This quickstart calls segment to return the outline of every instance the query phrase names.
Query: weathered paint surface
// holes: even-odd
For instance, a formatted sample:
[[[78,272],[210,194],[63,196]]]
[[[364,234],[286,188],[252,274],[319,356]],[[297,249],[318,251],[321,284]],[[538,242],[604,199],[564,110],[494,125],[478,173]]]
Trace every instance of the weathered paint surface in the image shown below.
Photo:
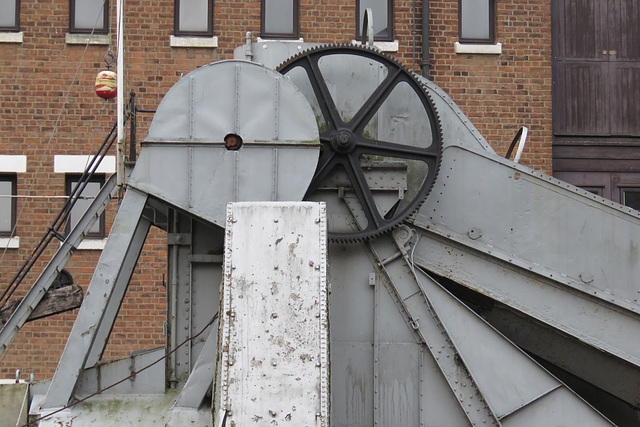
[[[226,410],[226,426],[273,425],[328,426],[328,384],[328,322],[326,274],[326,215],[324,203],[231,203],[228,208],[224,282],[222,296],[219,336],[219,354],[214,415]]]
[[[2,416],[0,419],[0,427],[13,427],[23,425],[27,423],[28,403],[28,389],[29,385],[25,383],[4,383],[0,385],[0,404]]]

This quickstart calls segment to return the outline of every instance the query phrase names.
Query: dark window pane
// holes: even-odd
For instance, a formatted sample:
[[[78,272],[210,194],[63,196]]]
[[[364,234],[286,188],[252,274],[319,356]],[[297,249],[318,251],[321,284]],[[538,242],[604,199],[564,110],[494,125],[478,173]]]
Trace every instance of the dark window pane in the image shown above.
[[[460,27],[460,41],[470,41],[493,42],[493,0],[460,0],[460,20],[458,24]]]
[[[105,29],[105,4],[107,3],[102,0],[75,0],[73,29],[78,30],[90,30],[94,29],[98,32],[103,32]]]
[[[263,35],[277,34],[280,35],[292,35],[296,32],[295,23],[295,0],[264,0],[263,10],[264,18]]]
[[[69,232],[80,220],[95,197],[99,192],[104,182],[104,177],[93,177],[86,185],[72,209],[67,224],[67,232]],[[104,213],[99,220],[94,224],[87,234],[87,237],[96,238],[101,238],[105,236],[104,227]],[[67,176],[67,196],[71,195],[79,183],[79,176]]]
[[[15,195],[15,178],[9,177],[0,177],[0,235],[5,236],[10,236],[14,226],[15,210],[14,208],[15,204],[15,200],[13,196]]]
[[[637,210],[640,210],[640,189],[636,189],[632,190],[623,190],[623,203],[624,205]]]
[[[18,29],[18,24],[17,20],[18,18],[17,14],[18,8],[18,0],[0,0],[0,11],[3,11],[0,14],[0,29]]]
[[[365,10],[368,8],[372,9],[373,17],[373,21],[374,39],[389,40],[392,38],[391,21],[390,13],[392,9],[392,5],[389,0],[360,0],[359,2],[357,34],[359,38],[361,36]]]
[[[178,0],[176,4],[177,21],[176,33],[186,35],[190,34],[197,35],[213,35],[212,28],[212,2],[209,0]]]

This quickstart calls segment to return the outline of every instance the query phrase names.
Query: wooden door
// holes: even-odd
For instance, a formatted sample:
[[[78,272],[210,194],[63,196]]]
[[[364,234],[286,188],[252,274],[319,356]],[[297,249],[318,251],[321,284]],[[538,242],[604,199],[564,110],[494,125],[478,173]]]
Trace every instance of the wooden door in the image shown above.
[[[640,136],[640,81],[640,2],[636,0],[552,0],[553,93],[554,136]]]

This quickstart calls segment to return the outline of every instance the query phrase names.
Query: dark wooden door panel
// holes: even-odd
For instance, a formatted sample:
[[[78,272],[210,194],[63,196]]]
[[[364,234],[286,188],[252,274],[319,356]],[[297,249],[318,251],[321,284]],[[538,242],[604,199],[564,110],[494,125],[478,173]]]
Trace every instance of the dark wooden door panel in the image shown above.
[[[640,1],[636,0],[608,0],[608,32],[608,39],[609,61],[640,61]]]
[[[607,109],[608,99],[608,85],[606,78],[608,63],[581,62],[575,61],[557,61],[554,65],[554,90],[553,97],[554,134],[561,135],[589,136],[609,134],[609,117]]]
[[[600,0],[552,0],[552,18],[553,34],[560,36],[553,37],[554,49],[554,57],[565,59],[571,59],[586,60],[584,59],[603,60],[602,50],[607,48],[607,35],[606,28],[608,24],[606,11],[608,2]]]
[[[606,198],[611,199],[612,195],[611,188],[611,181],[610,174],[605,172],[557,172],[553,175],[559,179],[598,195]]]
[[[610,127],[612,135],[621,136],[640,136],[640,62],[610,62],[609,78],[613,96],[610,101],[611,113],[612,118]]]
[[[554,135],[561,136],[628,137],[640,137],[640,65],[640,0],[553,0],[552,4],[553,58],[553,95]]]

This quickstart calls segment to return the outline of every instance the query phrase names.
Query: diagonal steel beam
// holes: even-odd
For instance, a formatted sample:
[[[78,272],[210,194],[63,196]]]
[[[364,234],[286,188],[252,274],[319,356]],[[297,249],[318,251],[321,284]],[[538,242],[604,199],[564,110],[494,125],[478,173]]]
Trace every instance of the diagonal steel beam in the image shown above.
[[[112,330],[118,313],[120,309],[132,275],[152,222],[143,217],[140,221],[135,231],[129,247],[127,248],[123,263],[120,268],[112,294],[106,307],[89,354],[85,363],[85,368],[91,367],[100,361]]]
[[[116,286],[123,267],[126,263],[128,255],[139,229],[148,227],[147,221],[141,217],[149,195],[130,188],[126,192],[109,235],[107,242],[96,267],[95,271],[83,302],[42,406],[43,409],[63,407],[67,405],[73,394],[80,376],[84,368],[106,312],[114,310],[110,307],[121,303],[115,300]]]
[[[0,360],[4,355],[7,349],[28,318],[72,255],[88,231],[100,216],[117,191],[116,180],[113,175],[104,185],[85,213],[56,252],[53,257],[0,332]]]

